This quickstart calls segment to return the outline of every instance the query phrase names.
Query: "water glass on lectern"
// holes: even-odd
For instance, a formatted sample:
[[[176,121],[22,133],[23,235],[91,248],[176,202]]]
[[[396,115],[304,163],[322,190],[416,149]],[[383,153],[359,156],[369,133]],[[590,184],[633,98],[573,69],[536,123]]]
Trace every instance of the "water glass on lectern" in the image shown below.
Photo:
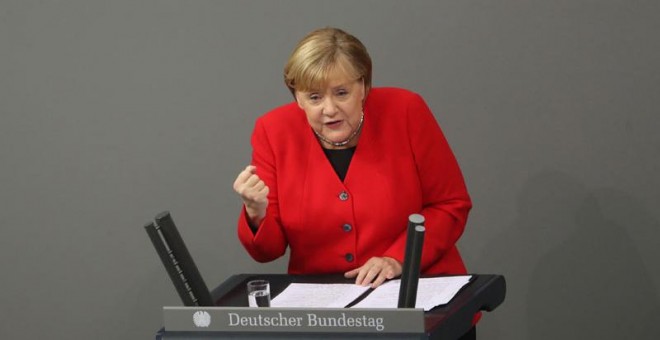
[[[247,287],[248,301],[250,307],[270,307],[270,288],[268,280],[252,280],[247,283]]]

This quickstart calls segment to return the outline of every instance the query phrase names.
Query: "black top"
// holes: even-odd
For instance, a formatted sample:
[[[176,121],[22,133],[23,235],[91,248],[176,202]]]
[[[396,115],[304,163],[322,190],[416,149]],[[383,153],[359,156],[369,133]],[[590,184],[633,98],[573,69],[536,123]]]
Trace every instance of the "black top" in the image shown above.
[[[355,151],[356,147],[352,147],[345,149],[323,149],[326,156],[330,162],[333,168],[342,182],[343,182],[347,172],[353,155]]]

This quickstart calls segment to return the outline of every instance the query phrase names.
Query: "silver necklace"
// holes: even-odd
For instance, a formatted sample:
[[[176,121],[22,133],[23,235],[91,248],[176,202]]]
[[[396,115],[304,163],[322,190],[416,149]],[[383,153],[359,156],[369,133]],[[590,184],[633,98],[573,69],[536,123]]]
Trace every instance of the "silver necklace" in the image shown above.
[[[346,140],[339,142],[334,142],[329,140],[324,137],[318,132],[316,130],[312,129],[316,136],[323,142],[331,145],[337,147],[345,146],[346,145],[360,132],[364,119],[364,113],[362,112],[360,120],[358,126],[355,130]]]

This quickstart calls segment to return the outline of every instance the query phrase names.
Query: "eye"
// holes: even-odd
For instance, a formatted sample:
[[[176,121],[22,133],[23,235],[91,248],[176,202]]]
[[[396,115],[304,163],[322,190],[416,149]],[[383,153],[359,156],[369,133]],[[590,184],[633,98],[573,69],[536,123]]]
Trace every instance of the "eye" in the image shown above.
[[[316,93],[313,93],[308,96],[308,99],[313,102],[318,101],[322,98],[321,97],[320,95]]]
[[[342,97],[348,95],[348,91],[344,89],[340,89],[336,91],[336,95]]]

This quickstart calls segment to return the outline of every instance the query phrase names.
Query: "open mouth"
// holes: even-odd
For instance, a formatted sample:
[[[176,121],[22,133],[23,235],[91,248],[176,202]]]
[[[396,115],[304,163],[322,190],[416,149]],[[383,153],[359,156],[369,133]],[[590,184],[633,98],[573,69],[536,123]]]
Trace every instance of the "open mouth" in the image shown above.
[[[340,126],[343,121],[339,120],[337,121],[333,121],[324,123],[324,125],[325,125],[330,128],[336,128]]]

